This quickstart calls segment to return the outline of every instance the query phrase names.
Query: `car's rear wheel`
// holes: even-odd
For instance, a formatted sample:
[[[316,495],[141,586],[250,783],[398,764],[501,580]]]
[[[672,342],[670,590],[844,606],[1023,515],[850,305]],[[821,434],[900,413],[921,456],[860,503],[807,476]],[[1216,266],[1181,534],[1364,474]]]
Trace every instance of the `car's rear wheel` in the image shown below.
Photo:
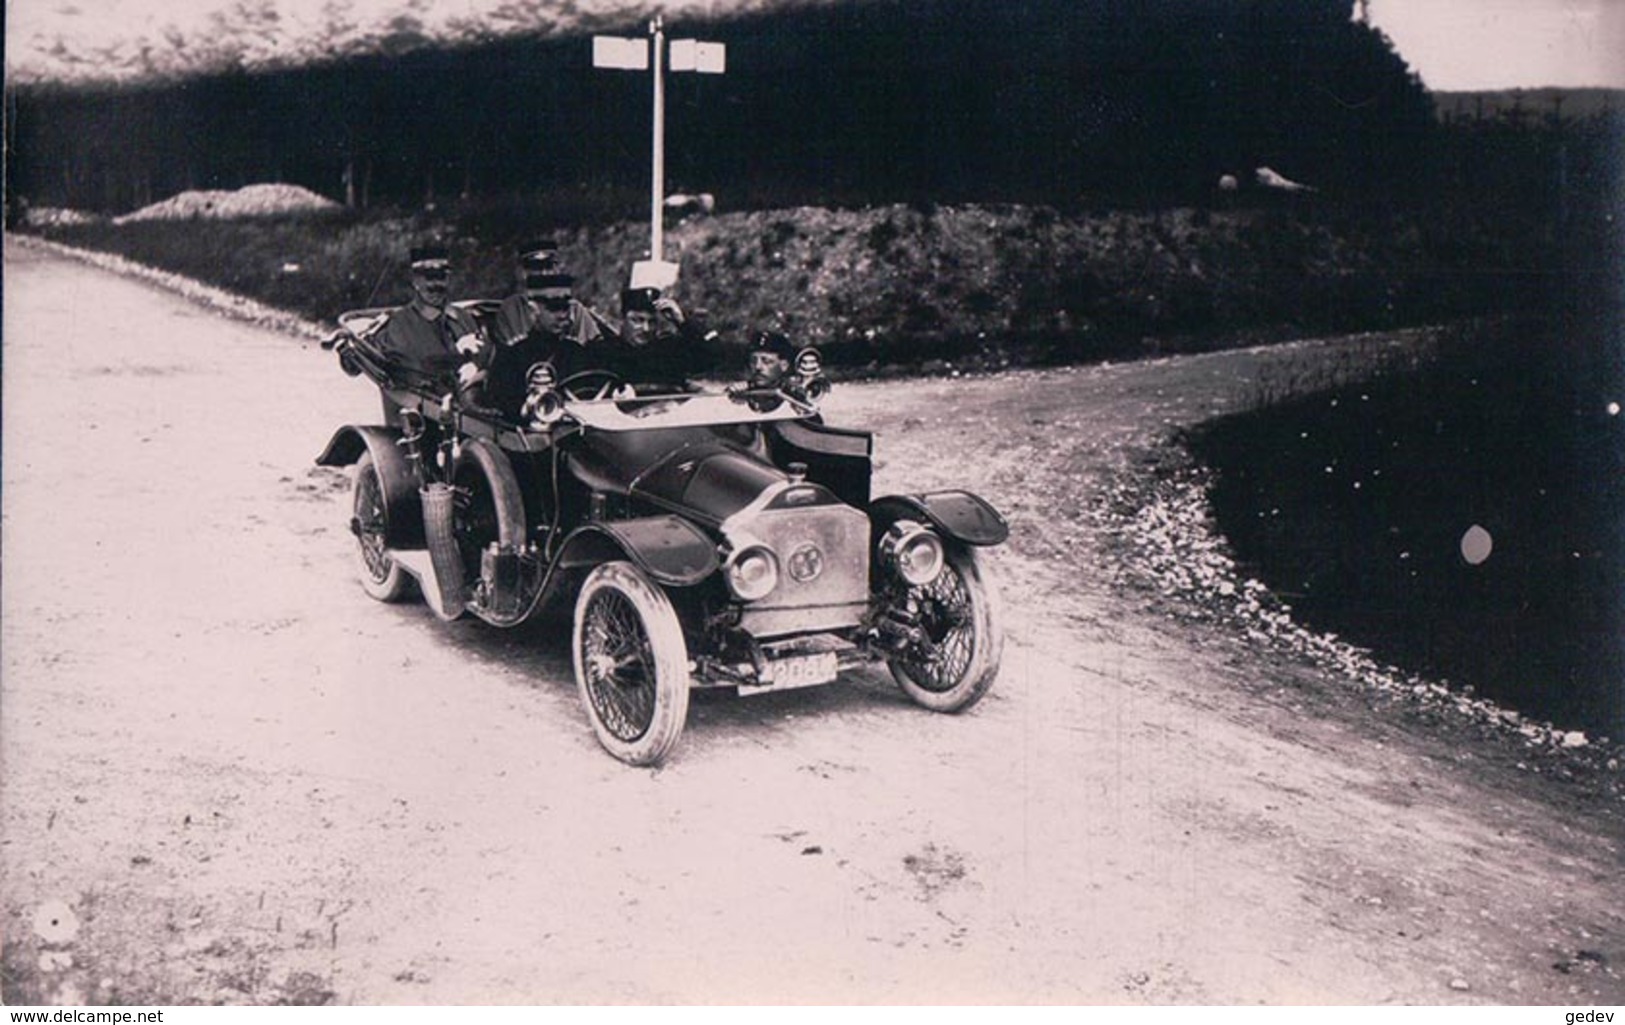
[[[686,645],[678,619],[667,596],[630,562],[618,561],[598,566],[585,580],[575,606],[573,633],[573,660],[578,689],[600,743],[613,756],[631,765],[653,765],[662,760],[677,742],[685,724],[689,700],[689,677]]]
[[[986,694],[997,676],[1003,649],[1002,617],[995,591],[974,549],[961,546],[948,547],[942,572],[929,584],[909,589],[907,601],[928,643],[911,645],[907,650],[889,660],[890,671],[904,692],[918,704],[939,712],[958,712],[970,707]]]
[[[399,602],[412,592],[411,576],[389,554],[385,541],[386,509],[382,480],[370,452],[363,452],[354,466],[352,481],[352,509],[357,572],[363,589],[370,597],[382,602]]]

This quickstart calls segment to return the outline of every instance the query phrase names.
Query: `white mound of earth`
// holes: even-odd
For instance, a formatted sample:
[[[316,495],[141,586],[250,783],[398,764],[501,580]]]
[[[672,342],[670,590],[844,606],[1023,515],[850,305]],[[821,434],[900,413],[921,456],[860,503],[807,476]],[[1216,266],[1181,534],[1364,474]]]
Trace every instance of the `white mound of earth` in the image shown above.
[[[49,207],[28,208],[24,215],[24,223],[31,227],[71,226],[95,223],[99,218],[93,214],[73,209]]]
[[[205,218],[227,219],[299,212],[310,212],[337,208],[339,204],[300,186],[278,183],[252,185],[236,190],[204,190],[188,191],[114,219],[115,224],[149,220],[167,220]]]

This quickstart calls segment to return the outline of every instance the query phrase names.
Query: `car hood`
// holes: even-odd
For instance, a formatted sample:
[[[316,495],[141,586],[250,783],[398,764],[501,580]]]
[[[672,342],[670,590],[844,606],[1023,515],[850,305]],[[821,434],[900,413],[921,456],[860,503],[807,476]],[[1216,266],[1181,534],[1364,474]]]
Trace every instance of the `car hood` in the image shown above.
[[[755,453],[755,430],[724,428],[678,428],[635,432],[586,432],[570,457],[571,470],[590,487],[640,498],[719,524],[759,499],[765,491],[788,480],[787,475]]]

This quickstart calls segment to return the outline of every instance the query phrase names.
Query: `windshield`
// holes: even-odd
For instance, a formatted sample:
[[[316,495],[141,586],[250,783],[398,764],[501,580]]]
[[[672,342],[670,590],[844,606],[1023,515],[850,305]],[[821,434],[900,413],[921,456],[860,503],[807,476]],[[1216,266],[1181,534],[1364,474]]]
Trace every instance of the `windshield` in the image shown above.
[[[568,415],[589,428],[605,431],[637,431],[678,427],[714,426],[810,419],[817,412],[811,407],[787,398],[772,410],[758,411],[743,401],[721,394],[704,393],[618,400],[568,401],[565,408]]]

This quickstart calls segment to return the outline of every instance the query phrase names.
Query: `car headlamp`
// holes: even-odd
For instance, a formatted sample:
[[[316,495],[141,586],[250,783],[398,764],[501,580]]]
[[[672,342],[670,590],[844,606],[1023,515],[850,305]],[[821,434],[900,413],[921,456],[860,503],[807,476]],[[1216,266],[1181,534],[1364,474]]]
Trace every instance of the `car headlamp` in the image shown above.
[[[737,550],[728,557],[725,568],[725,576],[729,587],[736,597],[746,601],[757,600],[771,593],[778,586],[779,572],[778,561],[770,549],[761,545],[751,545]]]
[[[935,580],[942,570],[945,560],[945,552],[940,538],[933,532],[915,521],[899,520],[890,527],[880,542],[879,551],[884,564],[889,566],[910,586],[922,586]]]
[[[521,419],[534,425],[547,426],[561,418],[564,412],[563,398],[556,389],[557,377],[553,365],[548,361],[533,363],[526,372],[526,396],[521,408]]]
[[[805,378],[814,378],[822,375],[822,364],[820,352],[815,347],[805,347],[796,354],[794,361],[795,372]]]
[[[796,385],[794,390],[796,397],[815,406],[830,392],[830,382],[823,372],[821,355],[816,348],[807,347],[800,350],[795,357],[793,365]]]

